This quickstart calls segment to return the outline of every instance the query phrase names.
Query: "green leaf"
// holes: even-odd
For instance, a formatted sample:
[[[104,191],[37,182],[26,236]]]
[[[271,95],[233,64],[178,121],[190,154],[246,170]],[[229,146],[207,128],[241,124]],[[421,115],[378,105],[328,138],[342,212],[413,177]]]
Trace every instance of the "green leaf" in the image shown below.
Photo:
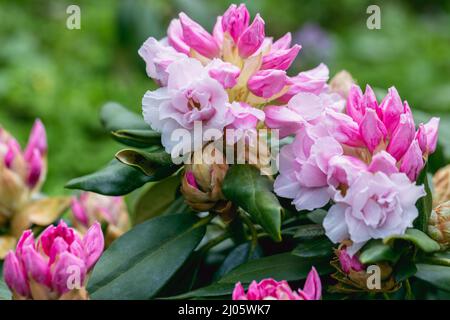
[[[388,244],[384,244],[381,240],[371,240],[363,247],[359,256],[359,260],[364,264],[371,264],[382,261],[386,261],[394,263],[400,258],[401,252],[396,250]]]
[[[428,163],[422,170],[417,180],[417,185],[422,185],[423,183],[425,189],[426,195],[418,200],[417,199],[416,206],[418,209],[419,214],[414,223],[414,227],[419,230],[423,232],[427,231],[429,217],[431,213],[432,209],[432,193],[429,185],[427,172],[428,170]]]
[[[317,209],[315,210],[307,213],[306,216],[313,222],[317,224],[322,224],[324,219],[328,212],[322,209]]]
[[[309,240],[301,243],[293,250],[292,254],[297,256],[306,258],[319,257],[328,257],[332,255],[333,251],[333,245],[328,238],[322,236],[321,238]]]
[[[214,275],[214,279],[219,279],[232,270],[246,262],[254,259],[262,257],[262,249],[258,246],[253,249],[251,242],[245,242],[235,247],[227,256],[222,264]]]
[[[403,255],[402,256],[395,266],[395,270],[394,270],[396,282],[400,282],[409,278],[414,275],[417,271],[417,268],[415,264],[413,259],[413,255],[411,253],[407,253]]]
[[[126,145],[133,147],[140,148],[146,148],[154,146],[161,146],[161,133],[148,129],[144,130],[140,129],[141,130],[135,129],[120,129],[122,130],[112,131],[111,133],[114,139],[119,142]]]
[[[100,118],[102,123],[106,130],[110,132],[125,129],[149,130],[149,125],[145,123],[141,115],[139,115],[128,110],[121,105],[117,103],[113,102],[109,102],[103,106],[100,114]]]
[[[149,176],[153,176],[157,174],[162,174],[162,178],[166,177],[170,175],[176,171],[179,167],[173,163],[170,155],[163,151],[157,152],[147,152],[138,150],[128,149],[123,149],[115,154],[116,159],[125,164],[136,168],[142,171],[145,175]]]
[[[321,236],[325,234],[325,231],[322,225],[316,224],[305,224],[307,225],[302,225],[298,226],[296,231],[293,237],[296,238],[305,239],[309,239]]]
[[[94,173],[84,176],[76,178],[68,182],[65,187],[71,189],[79,189],[99,193],[105,195],[118,196],[127,194],[148,182],[156,180],[155,177],[148,176],[144,174],[139,170],[130,166],[124,164],[114,159],[105,167]]]
[[[281,220],[282,208],[277,198],[273,193],[273,182],[266,176],[261,175],[260,171],[256,167],[249,165],[234,165],[228,171],[222,186],[222,190],[226,198],[244,209],[253,218],[256,223],[260,224],[267,233],[276,241],[281,241]]]
[[[141,191],[134,203],[133,207],[134,219],[134,224],[138,224],[149,219],[157,216],[161,214],[175,201],[176,191],[180,184],[180,175],[173,175],[161,181],[148,183]]]
[[[438,288],[446,291],[450,291],[450,267],[437,265],[423,264],[416,264],[417,272],[414,276],[429,283]]]
[[[430,237],[421,231],[416,229],[407,229],[406,233],[402,235],[395,235],[388,237],[383,240],[383,243],[389,244],[396,240],[402,240],[409,241],[425,252],[429,253],[439,251],[440,247],[438,243],[430,238]]]
[[[231,294],[236,283],[240,282],[245,285],[254,280],[259,281],[265,278],[273,277],[276,280],[284,280],[289,281],[305,279],[313,266],[316,268],[319,274],[328,274],[333,270],[326,259],[315,259],[298,257],[289,253],[284,253],[253,260],[241,265],[227,274],[217,282],[209,286],[192,291],[175,297],[170,297],[173,299],[182,299],[203,297],[222,296]]]
[[[116,240],[104,253],[94,269],[88,285],[88,291],[93,299],[148,299],[154,296],[186,261],[205,234],[205,224],[193,215],[179,214],[180,215],[161,216],[145,222],[137,226]]]

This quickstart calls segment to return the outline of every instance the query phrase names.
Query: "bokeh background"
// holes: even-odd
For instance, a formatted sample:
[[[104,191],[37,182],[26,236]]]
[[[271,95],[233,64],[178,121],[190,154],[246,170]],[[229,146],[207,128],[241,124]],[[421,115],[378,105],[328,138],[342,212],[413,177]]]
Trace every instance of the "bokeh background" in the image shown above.
[[[35,117],[41,118],[46,125],[49,142],[49,172],[44,191],[50,194],[68,193],[62,188],[69,179],[92,172],[109,161],[120,147],[103,130],[98,119],[99,109],[106,101],[116,101],[140,113],[141,99],[146,90],[155,86],[146,76],[144,64],[136,52],[147,36],[163,37],[169,22],[179,11],[183,11],[211,30],[216,15],[221,14],[232,1],[192,0],[128,0],[12,1],[0,0],[0,124],[25,143]],[[367,83],[379,88],[397,87],[403,99],[407,99],[417,118],[424,119],[430,114],[440,116],[443,120],[441,143],[448,144],[450,116],[450,1],[369,1],[353,0],[331,1],[305,0],[244,0],[253,16],[259,11],[266,22],[266,34],[278,37],[290,30],[303,48],[293,67],[293,72],[309,69],[324,61],[329,66],[331,75],[342,69],[348,69],[363,87]],[[72,3],[81,7],[81,30],[67,30],[66,25],[66,9]],[[369,30],[366,26],[367,8],[372,3],[381,7],[381,30]]]

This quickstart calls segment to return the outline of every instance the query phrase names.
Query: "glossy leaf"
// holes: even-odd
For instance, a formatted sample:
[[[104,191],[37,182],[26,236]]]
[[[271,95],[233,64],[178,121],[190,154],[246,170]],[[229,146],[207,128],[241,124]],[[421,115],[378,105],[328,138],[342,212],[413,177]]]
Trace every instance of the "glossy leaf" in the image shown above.
[[[399,258],[402,252],[395,250],[391,245],[385,244],[380,240],[371,240],[363,247],[359,256],[359,260],[364,264],[370,264],[383,261],[387,261],[395,263]]]
[[[429,283],[438,288],[446,291],[450,291],[450,267],[446,266],[435,265],[427,264],[416,264],[417,272],[414,276]]]
[[[305,225],[302,225],[298,226],[296,231],[294,235],[294,238],[307,239],[309,239],[321,236],[325,234],[325,230],[324,229],[321,225],[317,224],[309,224]]]
[[[114,139],[119,142],[126,145],[133,147],[140,148],[147,148],[153,146],[161,146],[161,134],[158,132],[149,129],[145,130],[140,129],[120,129],[122,130],[112,131],[111,133]]]
[[[135,227],[112,243],[112,244],[104,253],[94,269],[88,285],[88,291],[93,299],[149,299],[156,294],[185,262],[205,234],[205,224],[193,215],[180,214],[154,218]]]
[[[324,257],[331,256],[333,252],[333,245],[328,238],[324,237],[320,237],[322,238],[312,239],[301,243],[293,250],[292,254],[296,255],[300,257],[308,258],[317,257]]]
[[[402,235],[395,235],[388,237],[383,240],[383,243],[389,244],[396,240],[402,240],[409,241],[425,252],[429,253],[432,252],[439,251],[440,247],[438,243],[432,239],[427,235],[421,231],[416,229],[407,229],[406,233]]]
[[[234,165],[229,169],[222,186],[222,190],[226,198],[241,207],[248,212],[255,222],[261,225],[266,232],[276,241],[281,241],[281,220],[282,208],[277,198],[273,192],[273,182],[266,176],[261,175],[260,171],[256,167],[249,165]]]
[[[324,219],[328,212],[322,209],[316,209],[316,210],[309,212],[306,215],[311,221],[317,224],[322,224],[322,223]]]
[[[254,259],[262,257],[262,251],[260,247],[256,245],[256,248],[252,248],[252,242],[245,242],[235,247],[227,256],[222,264],[219,268],[214,276],[215,279],[219,279],[232,270],[246,262]]]
[[[68,182],[65,187],[71,189],[78,189],[95,192],[106,195],[118,196],[127,194],[148,182],[159,180],[172,173],[167,171],[165,167],[161,171],[157,171],[154,176],[148,176],[143,173],[140,170],[122,163],[114,159],[105,167],[94,173],[74,179]]]
[[[126,129],[149,130],[149,125],[145,123],[141,115],[132,112],[127,109],[121,105],[117,103],[113,102],[109,102],[104,105],[101,110],[100,117],[102,123],[105,128],[108,132]]]
[[[173,173],[178,169],[178,166],[173,164],[172,160],[170,155],[163,151],[157,152],[147,152],[138,150],[128,149],[124,149],[116,153],[116,159],[125,164],[136,168],[142,171],[145,175],[149,176],[153,176],[160,172],[165,171]]]
[[[315,259],[298,257],[289,253],[283,253],[259,259],[252,260],[238,267],[227,274],[217,282],[207,287],[202,288],[174,297],[170,297],[173,299],[180,299],[221,296],[230,295],[235,285],[239,281],[245,285],[254,280],[258,281],[270,277],[276,280],[284,280],[289,281],[305,279],[313,265],[320,274],[328,274],[333,270],[326,259]]]

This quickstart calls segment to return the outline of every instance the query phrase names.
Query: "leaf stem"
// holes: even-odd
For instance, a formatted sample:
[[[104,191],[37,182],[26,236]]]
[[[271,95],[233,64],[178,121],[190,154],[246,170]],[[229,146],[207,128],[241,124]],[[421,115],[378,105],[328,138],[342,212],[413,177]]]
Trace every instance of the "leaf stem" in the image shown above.
[[[409,280],[410,279],[406,279],[405,282],[405,286],[406,294],[405,296],[406,300],[413,300],[414,298],[414,297],[411,286]]]
[[[229,231],[224,233],[212,239],[208,242],[198,249],[198,252],[202,254],[205,253],[217,245],[226,240],[230,237]]]

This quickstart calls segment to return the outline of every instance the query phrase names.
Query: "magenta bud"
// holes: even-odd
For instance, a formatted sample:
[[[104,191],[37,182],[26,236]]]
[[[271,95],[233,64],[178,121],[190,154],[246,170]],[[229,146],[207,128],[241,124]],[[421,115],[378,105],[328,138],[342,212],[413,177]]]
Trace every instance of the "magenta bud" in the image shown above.
[[[196,189],[198,189],[198,185],[197,185],[195,177],[192,171],[187,171],[186,174],[186,179],[189,185]]]
[[[428,153],[427,152],[427,138],[424,125],[422,122],[419,126],[418,130],[416,132],[414,139],[418,141],[419,146],[423,153],[424,154]]]
[[[239,55],[243,58],[247,58],[257,51],[261,46],[265,38],[264,21],[259,14],[257,14],[252,24],[248,27],[245,30],[240,37],[238,41],[237,46],[239,51]]]
[[[344,144],[355,147],[360,147],[364,146],[361,135],[359,131],[359,127],[357,123],[349,116],[343,113],[332,111],[331,110],[326,113],[325,122],[330,132],[337,141]]]
[[[322,287],[320,277],[317,271],[313,266],[307,277],[303,290],[299,290],[299,293],[301,297],[305,300],[319,300],[321,299]]]
[[[365,143],[370,152],[373,153],[378,146],[382,143],[386,136],[386,129],[383,123],[379,119],[375,110],[371,109],[367,109],[363,118],[360,124],[360,132],[362,139]]]
[[[29,169],[28,173],[27,182],[30,187],[33,187],[38,183],[41,176],[42,171],[43,167],[43,160],[41,155],[38,149],[34,149],[33,153],[31,154],[31,158],[27,161],[29,161]]]
[[[11,168],[14,160],[17,155],[20,154],[21,150],[19,143],[16,140],[12,138],[8,141],[7,146],[7,151],[4,158],[4,163],[6,167]]]
[[[272,69],[287,70],[292,64],[301,48],[301,46],[296,44],[289,49],[282,49],[274,51],[273,50],[268,54],[263,57],[261,69]]]
[[[85,249],[85,253],[86,265],[87,270],[90,271],[100,257],[103,251],[104,247],[104,239],[100,224],[97,220],[88,230],[83,239],[83,245]]]
[[[245,5],[246,4],[240,4],[238,8],[235,4],[232,4],[225,12],[222,17],[222,26],[223,32],[228,32],[236,44],[239,38],[239,37],[243,32],[249,25],[250,19],[250,15]]]
[[[416,180],[424,166],[424,162],[422,152],[418,143],[417,140],[413,140],[403,157],[401,161],[400,171],[405,173],[411,181],[416,181]]]
[[[71,284],[72,284],[69,278],[73,275],[79,275],[79,285],[83,286],[87,271],[85,263],[83,260],[71,253],[67,252],[62,252],[56,262],[52,271],[52,280],[51,278],[52,285],[58,294],[63,294],[75,288],[75,285],[72,289]]]
[[[5,258],[3,269],[3,273],[4,279],[10,290],[22,296],[26,297],[30,294],[30,290],[27,281],[25,272],[18,258],[14,252],[10,251]]]
[[[37,283],[46,285],[46,286],[50,287],[51,283],[51,276],[49,267],[48,263],[41,254],[36,251],[33,246],[28,246],[23,249],[22,259],[24,266],[28,273]]]
[[[170,23],[167,31],[168,37],[168,41],[169,45],[173,47],[176,51],[189,55],[190,49],[188,45],[184,42],[183,37],[183,32],[181,24],[179,19],[173,19]]]
[[[390,87],[388,93],[380,104],[380,108],[383,115],[382,119],[388,132],[388,136],[392,135],[398,124],[400,120],[400,116],[404,113],[404,106],[398,93],[395,87]]]
[[[398,173],[398,169],[396,165],[397,160],[390,155],[390,154],[383,150],[374,155],[368,168],[369,171],[373,173],[380,172],[382,172],[389,176],[390,175],[396,173]]]
[[[257,71],[249,80],[247,84],[249,90],[255,95],[266,99],[271,97],[280,92],[284,87],[290,83],[285,71],[273,69]]]
[[[355,271],[357,272],[365,270],[364,266],[356,255],[351,256],[347,253],[346,249],[342,249],[338,251],[338,258],[343,272],[344,271],[347,275],[351,271]]]
[[[437,145],[438,136],[438,132],[440,119],[436,117],[433,117],[433,118],[429,120],[429,122],[424,125],[427,143],[427,150],[428,154],[432,154],[435,150]]]
[[[204,28],[197,23],[191,19],[184,13],[180,13],[179,17],[183,33],[183,39],[186,44],[191,48],[195,50],[202,55],[208,58],[213,58],[219,55],[220,49],[213,36],[207,32]]]
[[[220,48],[222,43],[223,43],[224,37],[224,32],[222,26],[222,17],[220,16],[218,16],[216,20],[216,22],[213,28],[213,36],[217,44],[218,42],[219,46]]]
[[[377,111],[379,117],[381,118],[382,116],[381,111],[380,113],[378,103],[376,97],[376,96],[373,90],[370,86],[371,85],[366,85],[366,89],[364,95],[364,107],[373,109]]]
[[[75,219],[83,225],[87,227],[89,224],[89,220],[85,209],[83,205],[78,199],[74,197],[71,201],[71,209]]]
[[[401,114],[398,124],[396,128],[392,133],[392,135],[389,144],[386,149],[392,156],[398,160],[400,160],[406,151],[409,147],[414,138],[415,134],[414,120],[410,116],[406,114]]]
[[[25,150],[25,159],[29,161],[33,155],[34,150],[37,149],[42,156],[46,155],[47,151],[47,141],[45,128],[42,122],[38,118],[35,122],[31,131],[27,146]]]
[[[353,84],[350,89],[348,97],[347,96],[346,112],[351,118],[359,124],[362,120],[364,116],[365,112],[365,109],[363,105],[363,94],[359,86]]]

